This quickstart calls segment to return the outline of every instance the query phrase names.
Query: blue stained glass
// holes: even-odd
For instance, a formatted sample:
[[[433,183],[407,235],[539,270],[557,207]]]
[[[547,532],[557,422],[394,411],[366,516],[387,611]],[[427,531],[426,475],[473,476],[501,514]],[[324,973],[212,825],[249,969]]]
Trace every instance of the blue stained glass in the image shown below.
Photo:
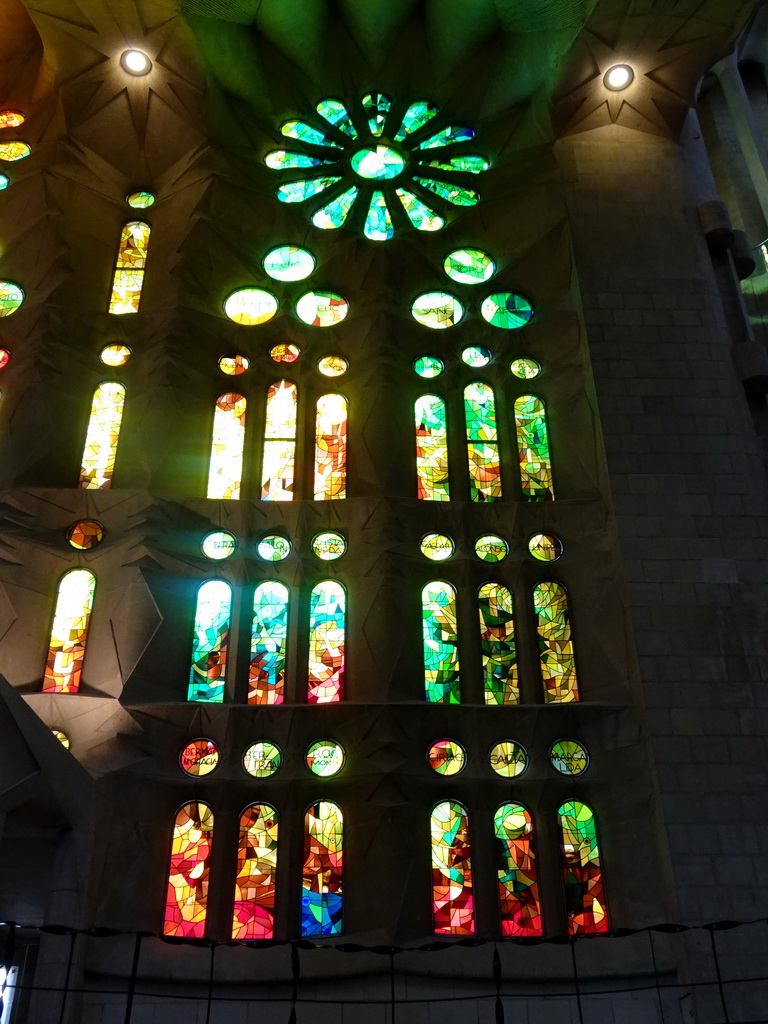
[[[334,893],[318,893],[304,891],[302,895],[302,923],[302,936],[341,934],[342,905],[342,897]]]
[[[352,122],[349,114],[344,104],[337,100],[329,98],[323,100],[318,103],[316,108],[318,112],[322,117],[339,130],[352,139],[358,139],[358,134]]]
[[[379,191],[375,191],[372,196],[364,228],[364,233],[370,240],[385,240],[391,238],[394,233],[391,217],[383,193]]]
[[[417,148],[421,150],[440,147],[456,143],[471,140],[474,136],[474,130],[462,127],[449,126],[426,140],[419,144]]]
[[[286,659],[286,646],[288,622],[289,595],[287,587],[278,581],[267,580],[257,586],[254,595],[248,704],[278,704],[283,702]]]
[[[489,161],[483,156],[476,154],[470,154],[462,156],[453,156],[446,160],[437,159],[426,162],[422,165],[444,170],[478,174],[488,169],[489,165]]]
[[[364,110],[368,119],[369,129],[374,136],[379,136],[382,134],[391,105],[391,100],[386,95],[376,92],[365,95],[362,101]]]
[[[341,177],[333,176],[328,176],[285,183],[276,190],[276,195],[282,202],[289,203],[301,202],[325,190],[332,185],[340,181]]]
[[[394,137],[394,141],[401,141],[405,139],[407,135],[411,134],[417,131],[437,114],[437,107],[426,101],[416,101],[410,105],[403,118],[402,124]]]
[[[316,211],[312,218],[312,222],[317,228],[330,229],[340,228],[344,223],[357,197],[359,191],[358,187],[352,187]]]
[[[224,698],[232,593],[230,585],[223,580],[209,580],[199,588],[195,618],[192,657],[187,700],[197,702],[222,702]]]
[[[308,168],[336,163],[337,159],[325,159],[284,150],[274,150],[267,154],[264,159],[267,166],[275,170]]]
[[[319,130],[304,122],[297,120],[292,120],[284,123],[281,127],[280,131],[284,136],[297,139],[307,143],[340,149],[341,146]]]

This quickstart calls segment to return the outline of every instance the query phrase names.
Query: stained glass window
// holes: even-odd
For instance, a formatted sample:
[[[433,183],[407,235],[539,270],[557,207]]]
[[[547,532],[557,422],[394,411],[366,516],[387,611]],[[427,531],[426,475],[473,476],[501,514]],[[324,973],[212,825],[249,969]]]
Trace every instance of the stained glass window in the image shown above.
[[[237,873],[235,882],[232,938],[243,941],[261,939],[270,939],[274,937],[275,885],[278,838],[278,820],[277,813],[272,805],[255,803],[244,810],[240,820],[237,866]]]
[[[346,318],[349,311],[349,305],[346,299],[337,293],[326,291],[319,291],[315,292],[309,292],[300,297],[296,304],[296,314],[305,323],[312,326],[327,327],[336,325]]]
[[[397,187],[396,192],[411,223],[417,230],[428,231],[437,231],[444,227],[446,221],[442,217],[410,191]]]
[[[156,199],[155,195],[145,190],[140,190],[131,193],[126,196],[126,203],[131,207],[137,209],[145,209],[150,207],[155,203]]]
[[[437,741],[430,746],[427,755],[428,764],[436,773],[442,776],[450,776],[460,773],[464,768],[466,761],[466,752],[463,746],[456,741],[447,739]]]
[[[77,693],[79,689],[95,587],[95,575],[86,569],[72,569],[63,576],[59,585],[43,684],[43,692]]]
[[[342,227],[359,193],[359,187],[353,186],[317,210],[312,217],[312,223],[317,227],[323,229],[334,229]]]
[[[302,202],[307,199],[322,192],[342,180],[340,176],[324,176],[311,179],[304,179],[282,184],[276,191],[277,198],[286,203]]]
[[[474,137],[474,133],[472,129],[460,127],[449,126],[420,143],[417,148],[421,150],[440,147],[464,141],[467,141]]]
[[[227,531],[217,530],[206,534],[201,543],[201,549],[203,554],[208,558],[214,560],[223,560],[232,556],[236,550],[237,544],[237,539],[231,532]]]
[[[452,156],[448,158],[438,159],[427,161],[421,161],[424,166],[445,170],[465,172],[467,173],[478,174],[488,169],[490,165],[488,160],[483,156],[479,154],[468,154],[461,156]]]
[[[250,361],[247,357],[240,354],[233,354],[231,355],[223,356],[219,358],[218,363],[219,369],[225,374],[229,376],[237,376],[243,374],[249,369]]]
[[[497,872],[502,934],[506,936],[542,936],[542,918],[533,840],[533,828],[530,813],[519,803],[504,803],[495,812],[494,825],[497,854]]]
[[[461,351],[461,360],[467,365],[473,368],[482,368],[490,363],[492,356],[490,350],[483,346],[469,346]]]
[[[340,934],[342,927],[343,813],[336,804],[328,801],[317,801],[308,808],[305,819],[301,934],[307,936]]]
[[[425,356],[416,360],[413,365],[414,371],[420,376],[426,378],[433,378],[438,376],[444,371],[444,365],[443,361],[435,357]]]
[[[341,148],[339,144],[323,133],[305,122],[298,120],[292,120],[286,122],[281,126],[280,130],[283,135],[287,137],[296,139],[306,143],[335,148]]]
[[[563,874],[568,914],[568,930],[571,935],[592,934],[608,931],[609,927],[595,819],[591,807],[578,801],[568,800],[558,810],[558,821],[562,834]]]
[[[124,225],[122,229],[108,311],[114,314],[124,314],[138,312],[143,284],[151,229],[149,224],[139,221],[133,221]]]
[[[394,236],[394,227],[384,194],[378,190],[372,193],[369,207],[364,226],[364,235],[372,240],[386,240]]]
[[[354,139],[358,138],[358,134],[351,119],[349,113],[343,103],[332,98],[326,98],[318,103],[316,107],[317,112],[326,120],[344,134],[350,138]]]
[[[380,136],[383,132],[389,110],[391,106],[391,101],[389,97],[384,94],[377,92],[373,92],[365,95],[362,99],[363,108],[368,119],[368,123],[369,129],[374,136]]]
[[[447,801],[436,805],[431,816],[432,880],[434,932],[442,934],[469,935],[474,933],[474,904],[468,818],[466,810],[461,803]]]
[[[116,382],[106,382],[99,385],[94,393],[84,447],[83,458],[78,487],[86,489],[105,489],[111,487],[126,393],[125,386]]]
[[[341,701],[343,697],[345,662],[345,635],[346,597],[344,589],[337,581],[327,580],[319,583],[312,589],[310,597],[308,687],[308,703],[329,703]]]
[[[414,181],[441,198],[457,206],[469,206],[477,204],[481,195],[475,190],[465,188],[454,183],[447,183],[428,178],[416,176]]]
[[[71,525],[67,530],[66,537],[70,545],[77,550],[88,550],[98,545],[104,538],[104,527],[96,520],[80,520]]]
[[[0,318],[6,317],[11,315],[17,311],[23,302],[25,293],[21,287],[14,283],[9,281],[0,280]]]
[[[496,271],[496,264],[489,254],[477,249],[459,249],[453,251],[446,256],[443,265],[445,272],[449,277],[458,282],[472,285],[481,283],[491,278]]]
[[[516,777],[524,773],[528,766],[528,754],[522,745],[511,740],[505,740],[494,745],[489,755],[489,763],[494,772],[503,777],[508,778]]]
[[[296,152],[281,150],[274,150],[267,154],[264,159],[267,166],[275,170],[300,169],[333,164],[337,162],[337,158],[331,159],[325,159]]]
[[[538,376],[541,372],[541,367],[538,362],[528,357],[520,357],[511,361],[510,366],[510,370],[513,375],[520,379],[532,379]]]
[[[577,741],[569,739],[557,740],[551,747],[549,753],[550,763],[554,769],[564,775],[575,776],[582,774],[589,767],[589,755],[585,747]]]
[[[315,438],[314,489],[314,500],[344,499],[346,495],[347,427],[347,401],[342,395],[328,394],[319,398],[317,402]]]
[[[0,143],[0,161],[13,162],[23,159],[29,156],[32,151],[30,145],[22,141],[13,141]]]
[[[425,670],[425,692],[427,702],[456,704],[460,703],[458,642],[457,631],[456,592],[452,585],[443,581],[433,581],[422,589],[422,624]]]
[[[321,740],[311,743],[305,754],[305,762],[310,771],[315,775],[326,778],[335,776],[343,769],[345,761],[345,753],[341,744],[331,740]]]
[[[129,347],[123,344],[111,344],[102,348],[99,354],[101,362],[109,366],[116,367],[124,365],[128,362],[131,357],[132,351]]]
[[[235,291],[227,298],[223,306],[225,314],[232,321],[243,326],[257,326],[267,322],[275,316],[279,308],[278,299],[270,292],[262,289],[252,288],[243,288]]]
[[[297,387],[287,380],[281,380],[271,385],[267,393],[265,434],[262,469],[261,500],[293,500],[297,412]]]
[[[481,560],[491,563],[496,563],[501,561],[506,558],[509,552],[509,546],[505,540],[497,535],[491,534],[487,534],[478,538],[475,542],[474,548],[477,555]]]
[[[224,698],[228,650],[232,593],[231,587],[224,580],[209,580],[199,587],[195,617],[191,667],[187,700],[197,702],[222,702]]]
[[[349,366],[348,361],[342,357],[330,355],[322,358],[318,361],[317,367],[320,373],[328,377],[337,377],[343,375],[348,370]]]
[[[533,557],[540,561],[555,561],[562,555],[563,549],[562,543],[556,536],[549,534],[535,534],[528,540],[528,550]]]
[[[541,582],[534,588],[534,605],[537,621],[539,657],[546,702],[573,702],[579,700],[579,694],[567,592],[563,586],[554,582]]]
[[[289,601],[288,588],[279,581],[266,580],[257,586],[254,595],[250,656],[248,704],[281,704],[284,699]]]
[[[448,440],[445,402],[436,395],[424,395],[417,399],[415,405],[417,489],[417,497],[422,500],[446,501],[450,499],[448,468]]]
[[[301,350],[298,345],[281,343],[272,347],[269,352],[270,359],[278,363],[283,363],[290,364],[296,362],[300,356]]]
[[[434,329],[446,329],[456,324],[462,319],[464,312],[463,306],[459,299],[449,293],[439,292],[428,292],[419,296],[412,302],[411,309],[412,315],[416,321],[427,327]]]
[[[239,499],[241,485],[247,401],[243,395],[229,392],[222,395],[217,399],[214,414],[207,497],[213,499]]]
[[[259,741],[249,746],[244,753],[242,762],[244,770],[253,777],[260,778],[268,777],[276,773],[282,765],[283,759],[281,749],[269,741]]]
[[[323,531],[315,536],[312,541],[312,550],[315,555],[323,561],[330,561],[335,560],[341,557],[345,554],[347,547],[346,540],[344,536],[334,531]]]
[[[464,401],[470,484],[470,495],[473,501],[490,501],[501,500],[502,494],[494,392],[489,385],[477,381],[466,386],[464,393]]]
[[[191,741],[182,749],[179,759],[180,766],[185,773],[193,777],[204,777],[214,771],[218,765],[220,757],[219,750],[212,740],[202,737]]]
[[[214,822],[213,812],[208,804],[198,801],[183,806],[176,815],[173,834],[163,933],[169,936],[192,938],[204,938],[208,897],[211,852]]]
[[[21,126],[25,120],[25,115],[21,112],[10,110],[2,110],[0,113],[0,129],[9,128],[13,128]]]
[[[455,545],[453,541],[449,536],[437,533],[428,533],[422,539],[420,543],[420,549],[423,555],[433,561],[442,561],[450,558],[453,554],[455,550]]]
[[[490,705],[517,704],[520,698],[514,631],[512,595],[506,587],[496,583],[487,583],[480,587],[478,596],[485,703]]]
[[[301,280],[309,276],[315,268],[316,262],[312,253],[305,249],[294,245],[283,245],[270,250],[264,258],[263,265],[265,272],[274,279],[285,281],[294,281]]]
[[[531,395],[517,397],[514,404],[515,421],[522,490],[524,499],[531,501],[542,501],[554,499],[554,494],[550,450],[545,408],[541,399]]]
[[[482,302],[480,311],[482,316],[488,323],[497,328],[510,330],[522,328],[533,317],[534,311],[532,306],[528,299],[518,294],[509,292],[492,293]]]

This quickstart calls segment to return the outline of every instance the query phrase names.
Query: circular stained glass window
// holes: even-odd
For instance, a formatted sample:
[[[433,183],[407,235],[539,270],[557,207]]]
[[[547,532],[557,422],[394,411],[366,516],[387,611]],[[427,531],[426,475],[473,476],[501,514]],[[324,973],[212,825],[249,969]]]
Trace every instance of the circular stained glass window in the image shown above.
[[[405,167],[406,161],[398,151],[385,145],[359,149],[351,158],[352,169],[363,178],[379,180],[393,178],[400,174]]]
[[[99,354],[100,361],[106,365],[112,367],[117,367],[125,365],[131,357],[132,351],[130,347],[124,344],[115,343],[106,346],[102,348]]]
[[[487,348],[476,346],[471,346],[464,349],[461,354],[462,361],[467,365],[474,368],[480,368],[489,364],[492,357],[490,352]]]
[[[239,354],[222,356],[218,361],[219,368],[224,374],[235,376],[243,374],[249,369],[250,363],[248,358]]]
[[[6,174],[0,174],[0,191],[5,189],[10,185],[10,180]]]
[[[282,752],[275,744],[261,740],[249,746],[243,755],[242,761],[244,770],[250,775],[257,778],[264,778],[275,774],[282,765]]]
[[[314,271],[316,264],[314,256],[306,249],[291,245],[284,245],[273,249],[264,257],[263,266],[266,273],[274,279],[282,281],[298,281],[306,278]]]
[[[510,363],[510,370],[514,376],[520,379],[532,379],[538,376],[541,372],[541,365],[531,358],[521,357],[514,360]]]
[[[257,546],[257,552],[260,558],[269,561],[276,562],[285,559],[291,553],[291,543],[287,538],[281,535],[267,535],[260,540]]]
[[[496,535],[489,534],[479,537],[475,542],[474,549],[478,557],[484,561],[494,563],[502,561],[507,555],[509,551],[509,547],[506,541],[502,538]]]
[[[104,529],[98,521],[90,520],[81,520],[71,525],[67,530],[66,539],[72,547],[78,550],[89,550],[103,541]]]
[[[10,360],[10,351],[5,348],[0,348],[0,370],[6,367]]]
[[[17,285],[11,282],[5,281],[0,281],[0,317],[5,317],[11,315],[16,312],[23,302],[24,296],[24,291]]]
[[[483,301],[481,307],[481,315],[488,323],[495,327],[505,329],[516,329],[522,327],[532,318],[534,311],[532,306],[526,298],[516,293],[503,292],[491,294]]]
[[[414,371],[420,376],[424,378],[434,378],[440,375],[444,370],[444,363],[439,358],[428,356],[418,358],[413,365]]]
[[[315,536],[312,542],[312,549],[314,554],[319,558],[326,561],[334,560],[342,556],[346,552],[347,546],[345,538],[339,533],[331,531],[325,531]]]
[[[444,739],[435,742],[429,749],[427,759],[430,767],[440,775],[449,776],[458,774],[465,767],[466,755],[465,750],[460,744],[452,740]]]
[[[312,326],[327,327],[340,323],[348,315],[349,307],[347,300],[337,293],[322,291],[317,292],[309,292],[299,298],[296,304],[296,315],[305,323]]]
[[[423,537],[420,544],[420,548],[423,555],[431,560],[438,561],[442,561],[448,559],[454,553],[455,547],[454,543],[450,537],[437,533],[429,533]]]
[[[238,324],[246,326],[256,326],[271,320],[277,312],[279,306],[277,298],[270,292],[255,288],[242,288],[232,293],[224,303],[224,311],[227,317]]]
[[[460,249],[452,252],[445,258],[443,266],[446,273],[452,280],[465,284],[480,284],[491,278],[496,271],[496,265],[492,258],[486,253],[477,249]]]
[[[541,533],[533,535],[529,540],[528,544],[529,552],[537,559],[541,561],[553,561],[558,559],[562,555],[563,547],[559,539],[555,536]]]
[[[330,777],[339,773],[344,766],[345,754],[341,745],[335,741],[321,740],[310,745],[305,756],[307,766],[313,774],[323,777]]]
[[[427,327],[434,329],[444,329],[455,325],[463,318],[464,309],[460,301],[455,296],[442,292],[429,292],[421,295],[414,300],[411,307],[412,315],[416,321]]]
[[[51,731],[53,735],[62,745],[66,750],[70,749],[70,740],[66,733],[61,730],[57,729],[52,729]]]
[[[343,375],[348,369],[349,365],[347,360],[339,356],[326,356],[319,360],[317,366],[320,373],[328,377],[337,377]]]
[[[130,193],[126,198],[126,202],[130,207],[138,209],[145,209],[150,207],[154,204],[156,199],[155,195],[147,191],[142,190]]]
[[[589,756],[586,748],[575,740],[563,739],[552,744],[549,755],[552,766],[560,773],[571,776],[581,775],[589,766]]]
[[[210,559],[215,560],[222,560],[231,556],[235,551],[237,544],[236,537],[228,531],[214,531],[207,534],[204,538],[201,544],[201,548],[204,555]]]
[[[507,778],[515,777],[524,773],[528,766],[528,756],[523,746],[510,740],[500,742],[493,747],[489,755],[489,762],[492,769],[498,774]]]
[[[185,746],[180,755],[180,764],[183,770],[189,775],[195,777],[205,776],[214,771],[218,764],[219,758],[219,751],[214,742],[206,738],[197,738]]]
[[[298,359],[301,353],[299,346],[292,344],[278,344],[271,348],[269,354],[272,360],[279,363],[293,363]]]

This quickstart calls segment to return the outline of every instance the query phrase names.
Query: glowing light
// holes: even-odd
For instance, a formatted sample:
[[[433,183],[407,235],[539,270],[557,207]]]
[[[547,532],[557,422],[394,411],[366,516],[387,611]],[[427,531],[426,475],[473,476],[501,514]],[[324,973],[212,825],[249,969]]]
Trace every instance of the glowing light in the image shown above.
[[[425,697],[428,702],[456,704],[460,703],[458,640],[457,634],[456,591],[448,582],[436,581],[426,585],[422,591],[422,630],[423,636]]]
[[[236,393],[225,393],[217,399],[214,415],[207,494],[208,498],[237,500],[240,496],[247,402],[244,396]]]
[[[496,744],[489,753],[489,763],[494,772],[506,778],[516,777],[524,773],[528,766],[528,756],[523,746],[515,742],[507,740]]]
[[[442,776],[450,776],[460,773],[464,768],[466,761],[466,751],[460,744],[453,740],[443,739],[432,744],[427,755],[428,764],[436,773]]]
[[[314,475],[314,500],[337,500],[346,498],[347,417],[347,402],[343,396],[336,394],[326,394],[318,399],[316,409]]]
[[[541,372],[541,365],[531,358],[521,357],[513,360],[510,364],[510,370],[513,375],[520,379],[532,379],[538,376]]]
[[[504,539],[496,535],[490,534],[486,534],[477,539],[474,546],[475,552],[480,559],[487,562],[494,563],[502,561],[508,554],[509,550],[509,546]]]
[[[444,401],[436,395],[426,395],[418,398],[415,404],[417,495],[420,500],[446,501],[450,499],[448,472],[448,453],[446,411]]]
[[[313,742],[306,752],[305,759],[306,765],[313,774],[326,778],[336,776],[342,769],[345,762],[345,753],[343,747],[338,742],[327,740]]]
[[[295,462],[297,389],[295,384],[282,379],[268,388],[262,467],[261,500],[293,500]]]
[[[290,364],[297,361],[301,353],[301,349],[296,344],[286,344],[282,343],[274,346],[269,350],[269,355],[272,360],[278,363],[283,363]]]
[[[116,382],[106,382],[98,386],[94,394],[84,447],[83,458],[78,486],[84,489],[106,489],[111,487],[126,393],[124,386]]]
[[[267,322],[273,318],[278,310],[279,304],[277,298],[270,292],[255,288],[243,288],[235,291],[227,298],[224,304],[224,311],[227,317],[237,323],[244,326],[256,326]]]
[[[187,701],[221,703],[224,698],[228,652],[232,590],[228,583],[222,580],[209,580],[201,585],[198,592],[194,626],[192,653]]]
[[[494,826],[497,855],[497,873],[502,931],[503,936],[542,936],[542,918],[533,841],[533,828],[530,814],[522,805],[515,803],[504,803],[495,811]]]
[[[344,297],[336,293],[324,291],[309,292],[300,297],[296,304],[296,315],[306,324],[323,327],[333,326],[345,319],[349,311],[349,304]]]
[[[554,582],[541,582],[534,589],[534,607],[537,618],[539,660],[545,694],[545,703],[568,703],[580,700],[567,593],[563,586]]]
[[[312,541],[312,551],[319,558],[324,561],[336,560],[344,555],[347,549],[346,540],[341,534],[333,531],[325,531],[316,535]]]
[[[282,764],[282,753],[276,745],[266,741],[260,741],[249,746],[243,754],[243,768],[250,775],[257,778],[269,777],[279,770]]]
[[[279,534],[272,534],[264,537],[260,540],[257,546],[257,552],[259,557],[267,561],[275,562],[283,560],[291,553],[291,544],[287,537]]]
[[[342,585],[333,579],[320,582],[312,589],[310,597],[308,680],[308,703],[336,703],[344,697],[346,596]]]
[[[289,601],[288,587],[278,581],[266,580],[257,585],[254,594],[250,654],[248,704],[272,705],[283,703],[286,665]]]
[[[75,523],[68,528],[66,535],[66,539],[72,547],[78,550],[88,550],[98,545],[102,541],[104,534],[104,530],[102,526],[98,521],[90,520],[82,520]]]
[[[155,203],[156,198],[154,194],[147,191],[141,190],[129,194],[126,198],[126,202],[131,208],[144,209],[151,207]]]
[[[444,365],[443,361],[435,357],[425,356],[416,360],[413,365],[414,371],[420,376],[429,379],[439,376],[444,370]]]
[[[453,540],[448,536],[437,533],[428,533],[422,539],[420,545],[420,549],[423,555],[431,560],[438,561],[442,561],[449,558],[453,555],[455,548]]]
[[[180,766],[185,773],[193,777],[203,777],[214,771],[219,762],[219,752],[214,742],[206,738],[199,738],[192,741],[183,748],[179,758]]]
[[[263,266],[266,273],[274,279],[284,281],[295,281],[304,279],[310,275],[315,268],[316,262],[315,257],[306,249],[292,245],[284,245],[272,249],[263,259]]]
[[[123,69],[128,73],[137,77],[145,75],[152,69],[152,63],[146,54],[141,51],[134,49],[123,51],[120,58],[120,63]]]
[[[13,141],[0,143],[0,161],[13,162],[26,158],[31,154],[32,150],[29,144],[22,141]]]
[[[589,767],[589,755],[585,747],[577,741],[568,739],[563,739],[554,743],[550,749],[549,756],[552,767],[561,774],[572,776],[577,776],[583,773]]]
[[[126,223],[122,229],[109,304],[108,312],[117,315],[139,312],[139,308],[145,273],[151,229],[149,224],[138,221]]]
[[[113,367],[118,367],[126,364],[132,356],[132,350],[127,345],[121,344],[111,344],[102,348],[99,354],[100,361],[104,364]]]
[[[524,395],[517,398],[514,403],[515,424],[521,483],[524,499],[530,501],[546,501],[555,499],[549,439],[545,406],[541,399],[532,395]]]
[[[303,866],[301,924],[301,932],[303,936],[340,934],[342,926],[343,815],[336,803],[319,801],[309,807],[305,815],[304,845],[305,857]]]
[[[203,938],[205,930],[214,818],[211,808],[204,802],[193,802],[182,807],[177,814],[174,825],[164,923],[164,935],[190,938]]]
[[[21,126],[25,121],[25,115],[19,112],[11,110],[2,110],[0,113],[0,130],[7,128],[13,128]]]
[[[543,561],[552,561],[556,560],[561,556],[563,549],[562,544],[558,538],[553,535],[545,534],[535,534],[529,539],[528,548],[531,555],[538,560]]]
[[[227,375],[236,376],[243,374],[249,369],[250,363],[248,358],[239,354],[224,356],[220,357],[218,364],[220,371]]]
[[[16,312],[21,305],[24,299],[24,291],[20,286],[8,281],[0,281],[0,318],[9,316]]]
[[[402,155],[390,147],[382,145],[370,148],[364,148],[356,152],[351,159],[352,169],[363,178],[376,180],[389,179],[397,176],[404,170],[406,162]]]
[[[634,71],[629,65],[623,64],[619,64],[609,68],[604,77],[604,83],[607,88],[613,91],[619,91],[629,86],[633,80],[634,76]]]
[[[79,690],[95,588],[95,575],[86,569],[72,569],[62,577],[59,587],[43,683],[43,692],[75,693]]]
[[[455,325],[461,320],[464,314],[464,308],[459,299],[449,293],[439,292],[428,292],[417,297],[411,304],[411,312],[414,319],[421,324],[432,329],[445,329]]]
[[[348,361],[342,357],[332,355],[321,358],[318,362],[317,367],[319,372],[325,376],[330,377],[336,377],[341,376],[348,370],[349,366]]]
[[[494,394],[493,390],[489,385],[474,381],[464,389],[464,400],[468,462],[470,479],[470,495],[473,501],[491,502],[502,499],[501,477]]]
[[[278,817],[274,807],[268,804],[253,804],[244,811],[240,819],[237,870],[235,885],[232,938],[241,941],[261,939],[270,939],[274,937],[275,884],[278,838]]]
[[[230,557],[236,549],[237,541],[234,535],[227,531],[213,531],[205,536],[201,544],[201,549],[204,555],[210,559],[215,560],[222,560]]]
[[[563,877],[568,915],[568,928],[571,935],[600,933],[608,931],[609,927],[595,819],[590,807],[578,801],[568,800],[558,809],[558,820],[562,833]]]
[[[432,876],[434,931],[439,934],[474,935],[474,905],[468,816],[465,808],[458,802],[444,802],[435,806],[431,818]]]
[[[505,705],[518,703],[520,699],[514,628],[512,594],[506,587],[496,583],[487,583],[479,588],[478,601],[485,703],[489,705]]]

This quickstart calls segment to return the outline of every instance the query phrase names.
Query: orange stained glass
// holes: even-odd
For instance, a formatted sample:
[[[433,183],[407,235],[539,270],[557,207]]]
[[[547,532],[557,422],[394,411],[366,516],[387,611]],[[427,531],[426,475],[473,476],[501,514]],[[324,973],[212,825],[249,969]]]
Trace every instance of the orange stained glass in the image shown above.
[[[468,816],[463,804],[450,801],[437,804],[432,812],[431,823],[433,907],[434,932],[443,934],[466,935],[474,934],[474,903]]]
[[[240,827],[236,878],[235,885],[232,938],[238,940],[270,939],[274,936],[275,884],[278,835],[278,818],[274,807],[268,804],[254,804],[244,810],[240,820]]]
[[[268,390],[266,408],[265,435],[263,457],[261,495],[262,500],[294,500],[295,455],[297,420],[297,386],[284,379],[271,385]]]
[[[151,229],[149,224],[139,221],[133,221],[124,225],[122,229],[108,311],[114,314],[124,314],[138,312],[143,284]]]
[[[316,584],[310,595],[308,703],[332,703],[343,699],[345,664],[346,593],[341,584],[333,580],[326,580]]]
[[[0,129],[9,128],[13,128],[21,126],[25,120],[24,114],[11,110],[2,110],[0,113]]]
[[[217,399],[214,415],[207,498],[239,500],[241,485],[247,401],[243,395],[229,392],[222,395]]]
[[[214,817],[210,806],[203,802],[193,802],[182,807],[176,815],[173,834],[163,933],[169,936],[192,938],[204,938],[207,908],[212,840],[213,836]]]
[[[94,393],[84,449],[80,477],[78,487],[86,489],[107,489],[111,486],[125,400],[126,390],[122,384],[115,382],[106,382],[99,385]]]
[[[609,924],[594,813],[589,806],[576,800],[568,800],[558,808],[558,822],[561,830],[563,862],[563,877],[568,914],[568,927],[570,935],[591,934],[609,931]]]
[[[502,933],[505,936],[542,936],[542,919],[537,871],[533,842],[533,828],[530,813],[519,803],[505,803],[497,808],[494,817],[494,828],[497,856],[497,873]]]
[[[318,500],[346,499],[347,425],[347,401],[342,395],[329,394],[320,397],[317,402],[315,451],[314,498]]]
[[[80,520],[70,526],[66,533],[66,537],[70,545],[77,550],[87,550],[97,545],[102,541],[104,533],[104,529],[98,521],[92,520]]]
[[[95,575],[86,569],[72,569],[63,576],[59,586],[43,685],[43,692],[77,693],[80,685],[90,618],[95,588]]]

